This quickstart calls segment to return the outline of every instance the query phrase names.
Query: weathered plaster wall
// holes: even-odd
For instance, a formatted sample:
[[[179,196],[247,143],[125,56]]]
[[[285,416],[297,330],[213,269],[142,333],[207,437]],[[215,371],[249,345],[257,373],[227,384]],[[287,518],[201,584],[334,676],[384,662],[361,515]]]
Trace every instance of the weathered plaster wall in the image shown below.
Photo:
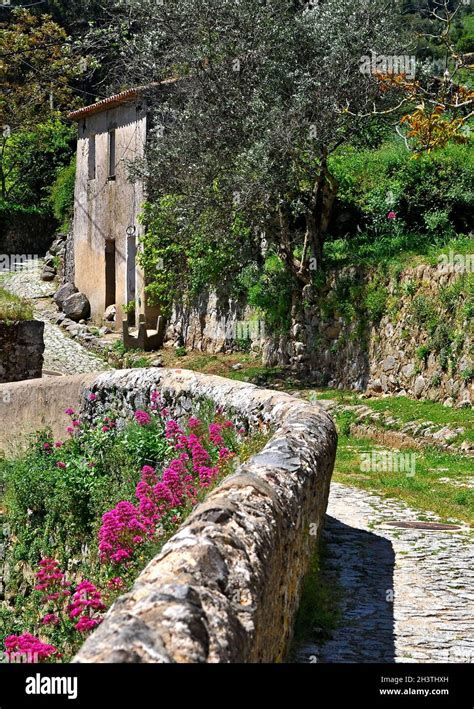
[[[77,662],[180,662],[184,663],[249,662],[276,662],[284,658],[292,635],[293,621],[300,597],[302,582],[324,518],[337,441],[334,424],[324,410],[288,395],[229,380],[182,370],[131,370],[101,374],[90,386],[98,398],[93,404],[84,398],[84,415],[92,416],[102,411],[115,410],[120,417],[129,418],[134,409],[147,403],[151,390],[159,389],[176,417],[189,413],[193,404],[210,399],[237,418],[252,431],[271,426],[275,433],[265,448],[219,485],[191,515],[188,520],[140,575],[130,592],[118,599],[97,631],[88,639],[76,658]]]
[[[10,382],[33,379],[41,376],[43,363],[44,342],[43,338],[44,328],[44,323],[33,320],[26,320],[10,324],[0,321],[0,384]]]
[[[129,182],[127,162],[143,156],[146,137],[146,110],[141,101],[137,100],[118,107],[88,116],[79,121],[79,129],[73,230],[74,240],[75,285],[87,296],[91,304],[92,319],[101,324],[106,305],[106,271],[105,240],[115,240],[116,303],[117,307],[116,328],[120,330],[123,317],[122,306],[130,301],[127,289],[127,255],[132,246],[125,233],[129,226],[135,227],[135,238],[141,234],[142,227],[137,220],[144,200],[143,185],[139,182]],[[116,133],[116,179],[109,179],[109,163],[108,132],[114,125]],[[89,179],[89,138],[95,135],[96,158],[95,179]],[[136,286],[137,313],[144,313],[144,288],[142,276],[138,271]]]
[[[49,427],[58,440],[64,438],[66,428],[70,419],[65,413],[66,409],[70,407],[77,410],[79,406],[83,389],[96,378],[96,374],[82,374],[65,377],[54,377],[7,384],[0,384],[0,453],[10,456],[24,447],[29,434]]]

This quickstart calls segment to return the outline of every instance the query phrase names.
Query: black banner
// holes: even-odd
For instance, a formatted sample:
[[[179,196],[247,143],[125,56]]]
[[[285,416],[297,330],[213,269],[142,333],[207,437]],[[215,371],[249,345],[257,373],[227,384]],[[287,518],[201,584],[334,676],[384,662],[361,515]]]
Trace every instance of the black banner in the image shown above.
[[[452,707],[456,709],[470,709],[474,706],[472,686],[473,668],[468,665],[441,664],[347,665],[288,664],[282,665],[4,665],[0,666],[0,709],[16,709],[22,707],[92,707],[104,702],[104,706],[139,708],[141,702],[148,704],[152,700],[154,706],[177,701],[181,707],[187,702],[206,701],[228,705],[227,699],[261,701],[263,708],[274,698],[281,705],[284,697],[293,697],[293,702],[307,701],[311,707],[324,703],[329,707],[335,706],[392,707]]]

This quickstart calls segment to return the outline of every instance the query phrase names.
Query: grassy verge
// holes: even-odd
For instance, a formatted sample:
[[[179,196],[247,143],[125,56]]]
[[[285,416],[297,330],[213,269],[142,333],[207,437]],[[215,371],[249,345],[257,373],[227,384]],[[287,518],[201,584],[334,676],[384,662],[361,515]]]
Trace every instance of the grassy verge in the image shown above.
[[[302,644],[312,642],[321,642],[331,637],[333,631],[337,628],[340,617],[340,610],[338,602],[342,595],[341,589],[335,585],[334,578],[328,579],[326,571],[326,549],[323,541],[321,541],[317,550],[313,555],[308,573],[305,578],[300,602],[295,622],[293,642],[289,652],[290,662],[295,656],[295,652]]]
[[[420,519],[423,519],[423,512],[433,512],[445,521],[449,519],[459,520],[472,524],[474,515],[474,491],[468,487],[473,471],[472,459],[439,451],[433,448],[428,448],[423,451],[403,450],[404,455],[408,453],[414,456],[414,473],[365,470],[363,453],[387,450],[370,440],[355,438],[342,433],[340,437],[333,480],[360,488],[388,497],[399,499],[414,508],[420,510]]]
[[[0,321],[11,322],[22,320],[29,320],[33,318],[33,309],[32,305],[29,301],[20,298],[8,292],[2,288],[0,288]]]

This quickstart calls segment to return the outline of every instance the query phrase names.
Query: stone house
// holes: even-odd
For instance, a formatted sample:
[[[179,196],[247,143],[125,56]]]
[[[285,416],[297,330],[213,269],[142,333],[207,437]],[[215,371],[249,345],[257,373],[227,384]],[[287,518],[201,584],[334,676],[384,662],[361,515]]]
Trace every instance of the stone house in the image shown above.
[[[137,261],[137,251],[143,230],[139,217],[145,195],[143,182],[129,180],[128,162],[144,156],[149,121],[145,88],[135,88],[120,93],[70,113],[68,117],[78,123],[78,134],[73,229],[74,285],[89,298],[92,320],[100,326],[104,323],[105,311],[112,306],[116,307],[115,330],[124,330],[125,337],[132,335],[141,341],[134,345],[149,349],[161,344],[157,342],[159,309],[146,304],[144,274]]]

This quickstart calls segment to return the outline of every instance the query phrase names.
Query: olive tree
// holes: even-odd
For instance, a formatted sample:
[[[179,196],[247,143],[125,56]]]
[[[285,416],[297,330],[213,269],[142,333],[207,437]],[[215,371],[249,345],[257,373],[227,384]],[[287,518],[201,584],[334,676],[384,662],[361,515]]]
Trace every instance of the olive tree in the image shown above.
[[[293,289],[293,311],[302,301],[303,288],[312,283],[316,269],[324,268],[323,250],[338,187],[327,162],[333,150],[365,131],[374,114],[395,120],[398,99],[395,87],[382,87],[376,72],[365,70],[368,56],[401,54],[405,51],[396,3],[385,0],[327,0],[307,3],[296,0],[118,0],[109,5],[112,24],[124,39],[117,59],[116,87],[156,84],[150,92],[154,126],[145,161],[131,167],[147,179],[149,199],[156,204],[168,195],[175,195],[176,238],[185,247],[190,224],[203,229],[203,216],[212,212],[213,218],[204,220],[221,243],[243,248],[231,226],[237,216],[247,227],[245,235],[257,249],[262,241],[282,260]]]

